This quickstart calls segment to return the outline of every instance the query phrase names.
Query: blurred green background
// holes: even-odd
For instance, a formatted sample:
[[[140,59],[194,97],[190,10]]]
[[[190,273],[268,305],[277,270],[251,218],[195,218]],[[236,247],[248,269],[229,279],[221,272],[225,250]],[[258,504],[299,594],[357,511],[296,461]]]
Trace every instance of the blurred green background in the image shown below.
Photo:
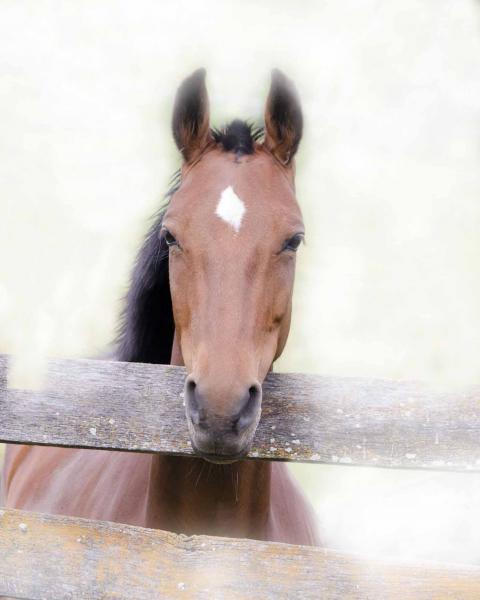
[[[472,0],[402,0],[386,3],[375,0],[226,2],[76,1],[3,0],[0,7],[0,106],[2,125],[0,154],[0,351],[19,356],[15,380],[34,385],[46,355],[90,356],[100,352],[112,338],[136,249],[179,161],[169,132],[173,95],[181,79],[197,66],[206,66],[214,126],[238,116],[261,122],[271,67],[280,67],[297,82],[307,122],[297,165],[297,187],[307,229],[307,245],[300,250],[293,322],[289,344],[275,370],[427,380],[440,387],[479,382],[480,316],[480,4]],[[427,473],[327,466],[292,467],[314,506],[329,546],[376,555],[480,562],[480,478],[476,475]]]

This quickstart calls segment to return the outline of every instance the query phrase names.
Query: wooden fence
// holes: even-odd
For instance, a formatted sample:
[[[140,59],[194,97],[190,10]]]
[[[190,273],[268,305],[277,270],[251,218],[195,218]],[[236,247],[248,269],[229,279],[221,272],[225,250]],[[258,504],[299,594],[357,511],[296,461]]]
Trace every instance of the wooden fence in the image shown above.
[[[0,509],[0,597],[58,600],[64,598],[94,600],[98,598],[307,598],[340,600],[431,599],[479,600],[480,596],[480,567],[418,564],[368,560],[327,550],[281,544],[201,536],[190,537],[123,525]],[[265,382],[261,421],[249,458],[388,467],[480,471],[480,387],[457,393],[438,393],[421,384],[370,379],[271,374]],[[182,393],[185,369],[178,367],[104,361],[59,359],[50,361],[43,391],[14,390],[7,387],[8,357],[0,354],[0,441],[6,442],[191,455],[186,426]]]

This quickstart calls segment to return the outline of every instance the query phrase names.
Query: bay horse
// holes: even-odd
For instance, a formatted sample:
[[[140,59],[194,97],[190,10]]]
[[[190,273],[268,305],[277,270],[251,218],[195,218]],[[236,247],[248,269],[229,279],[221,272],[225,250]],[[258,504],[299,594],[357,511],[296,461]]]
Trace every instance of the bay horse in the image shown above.
[[[172,121],[173,135],[183,159],[178,180],[169,193],[167,205],[159,212],[137,257],[114,358],[123,361],[184,365],[188,374],[185,384],[186,421],[196,457],[186,457],[18,445],[7,446],[1,503],[8,507],[138,525],[187,534],[205,534],[313,545],[320,544],[312,511],[283,463],[246,459],[261,415],[262,382],[285,346],[290,326],[296,251],[304,237],[304,227],[294,188],[294,157],[302,135],[303,117],[295,85],[281,72],[274,69],[266,106],[264,131],[237,119],[221,130],[210,129],[205,70],[199,69],[181,83],[176,95]]]

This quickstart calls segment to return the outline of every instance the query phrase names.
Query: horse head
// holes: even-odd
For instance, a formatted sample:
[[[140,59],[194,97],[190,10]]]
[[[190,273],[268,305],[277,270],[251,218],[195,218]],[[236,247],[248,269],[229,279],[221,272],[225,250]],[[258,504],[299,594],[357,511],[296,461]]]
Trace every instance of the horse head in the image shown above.
[[[186,415],[193,448],[206,459],[225,462],[243,457],[250,448],[261,414],[262,382],[285,346],[290,326],[296,251],[304,237],[304,227],[294,188],[294,157],[301,138],[303,118],[297,93],[292,83],[278,70],[273,71],[271,86],[266,104],[264,136],[244,122],[234,121],[223,130],[212,130],[209,121],[209,104],[204,72],[201,68],[184,81],[177,92],[172,121],[174,138],[183,158],[180,185],[172,196],[158,233],[169,250],[169,280],[175,327],[176,342],[188,374],[185,384]]]

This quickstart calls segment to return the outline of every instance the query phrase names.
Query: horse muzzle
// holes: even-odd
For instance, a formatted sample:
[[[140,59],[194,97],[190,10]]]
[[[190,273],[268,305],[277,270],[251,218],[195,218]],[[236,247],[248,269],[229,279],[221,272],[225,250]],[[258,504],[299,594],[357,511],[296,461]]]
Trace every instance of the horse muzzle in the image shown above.
[[[249,452],[261,413],[261,406],[262,392],[260,384],[256,382],[248,386],[233,400],[225,394],[225,400],[219,402],[219,395],[215,394],[215,403],[208,393],[207,388],[196,382],[193,376],[188,376],[185,385],[185,405],[187,421],[193,449],[201,456],[211,462],[233,462],[242,458]]]

